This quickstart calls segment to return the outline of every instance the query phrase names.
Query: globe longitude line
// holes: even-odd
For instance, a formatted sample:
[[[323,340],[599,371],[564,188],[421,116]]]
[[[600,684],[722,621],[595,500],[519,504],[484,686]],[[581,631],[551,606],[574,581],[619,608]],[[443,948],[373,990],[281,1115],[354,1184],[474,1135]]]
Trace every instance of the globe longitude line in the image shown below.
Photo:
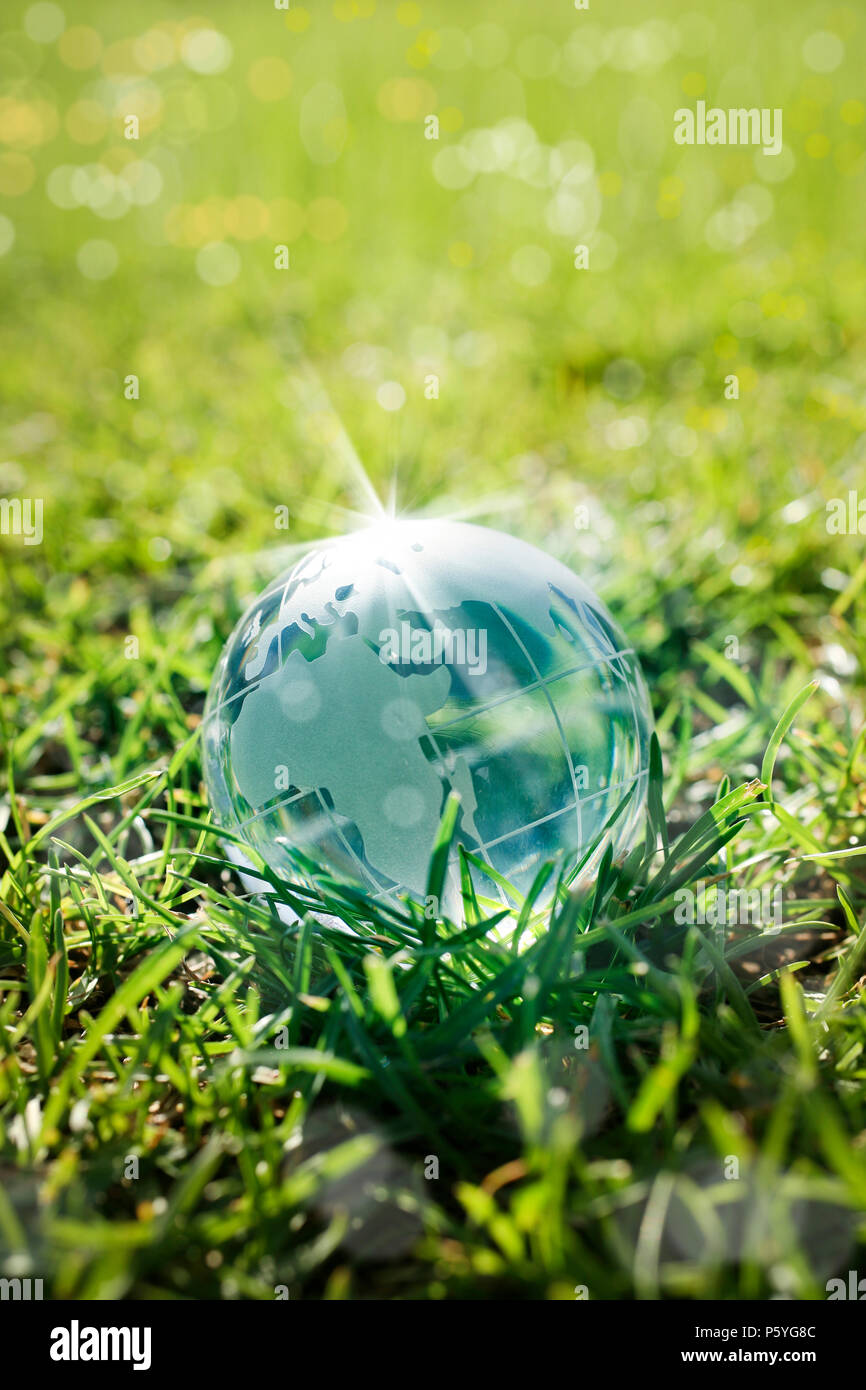
[[[357,865],[373,889],[378,893],[386,891],[383,883],[377,882],[372,872],[359,858],[323,798],[322,790],[318,788],[310,788],[296,793],[292,796],[279,801],[250,816],[238,821],[238,828],[242,830],[248,829],[253,823],[288,807],[310,796],[314,796],[320,805],[333,829],[349,855]]]
[[[633,682],[629,677],[629,673],[623,669],[622,675],[624,682],[628,691],[632,714],[634,743],[633,744],[634,748],[639,750],[640,746],[640,730],[633,688]]]
[[[372,868],[360,859],[350,844],[342,829],[337,823],[331,811],[324,799],[321,791],[317,787],[316,795],[334,830],[352,859],[358,866],[361,871],[362,875],[376,892],[386,891],[383,883],[377,883],[373,875]]]
[[[413,571],[407,566],[400,571],[408,596],[415,606],[414,610],[428,616],[433,611],[421,588],[413,581]],[[429,719],[425,717],[424,721],[427,727],[427,735],[436,754],[437,764],[441,769],[440,776],[444,776],[451,791],[460,792],[455,787],[441,748],[438,744],[434,730],[430,728]],[[490,879],[504,907],[508,905],[504,892],[495,879]],[[485,859],[491,869],[495,871],[495,867],[484,849],[479,847],[479,852]],[[392,612],[396,623],[398,607],[395,602]],[[406,607],[403,611],[414,611]]]
[[[486,848],[490,849],[520,834],[532,830],[545,823],[574,809],[574,803],[569,803],[565,806],[507,833],[491,841],[486,842]],[[585,808],[595,801],[606,797],[610,791],[626,791],[638,781],[648,776],[648,769],[643,769],[629,781],[613,783],[610,786],[581,799],[581,806]]]
[[[612,654],[598,653],[598,660],[567,668],[550,677],[544,678],[540,677],[527,685],[508,692],[451,719],[437,724],[436,728],[437,732],[450,728],[465,720],[487,712],[501,704],[542,688],[545,684],[551,685],[570,676],[586,671],[596,670],[607,664],[611,664],[621,655],[633,653],[634,649],[623,649],[623,651]]]
[[[629,671],[622,665],[619,672],[626,686],[628,693],[634,729],[634,747],[640,749],[640,728],[634,696],[633,683],[629,678]],[[597,611],[583,600],[578,600],[579,616],[585,625],[592,629],[601,630],[603,636],[608,637]],[[605,663],[615,670],[625,656],[635,656],[635,649],[616,647]],[[642,774],[636,774],[634,780]]]
[[[620,673],[628,692],[633,724],[633,746],[639,753],[640,745],[640,722],[638,716],[634,692],[635,680],[629,677],[639,676],[639,672],[629,671],[623,663]],[[635,648],[618,649],[616,660],[626,655],[635,656]],[[593,611],[593,617],[598,625],[598,617]],[[615,666],[615,661],[611,660],[611,667]],[[586,610],[586,603],[581,607]],[[632,808],[632,816],[635,808]]]
[[[428,736],[444,772],[445,777],[451,790],[458,791],[455,787],[441,749],[438,744],[434,735],[428,726]],[[508,905],[504,892],[495,879],[490,879],[503,905]],[[489,857],[483,845],[479,845],[479,851],[485,859],[491,869],[496,870]]]
[[[641,735],[639,718],[635,699],[634,688],[638,682],[643,680],[635,660],[634,668],[628,673],[624,673],[624,679],[628,690],[632,713],[634,742],[633,746],[637,751],[637,756],[640,757]]]
[[[566,758],[574,794],[578,831],[578,843],[583,844],[582,819],[579,791],[572,757],[564,733],[559,715],[545,680],[525,645],[521,641],[509,620],[497,605],[493,604],[492,608],[511,634],[512,638],[525,657],[534,673],[548,703],[558,731]]]
[[[310,789],[297,792],[291,796],[277,801],[254,813],[238,823],[241,829],[251,825],[256,821],[269,815],[275,811],[283,809],[315,793],[315,789]]]
[[[204,722],[205,724],[218,715],[230,706],[244,699],[256,689],[261,683],[262,678],[258,678],[253,682],[251,682],[248,688],[238,692],[237,694],[227,697],[214,706],[209,712],[207,717]]]
[[[526,686],[520,687],[447,721],[437,724],[435,730],[437,734],[454,729],[461,724],[470,722],[478,716],[507,703],[517,700],[524,695],[542,689],[545,685],[550,688],[572,675],[593,670],[599,670],[608,665],[614,665],[622,656],[634,655],[634,648],[623,648],[608,654],[600,653],[597,661],[568,668],[548,678],[540,678]],[[630,783],[618,783],[581,799],[581,806],[618,787],[626,787]],[[539,823],[535,821],[521,828],[486,844],[493,845]],[[645,769],[635,775],[635,779],[645,775]],[[572,809],[574,803],[569,803],[565,810]],[[636,718],[633,698],[632,707]],[[542,817],[542,821],[550,817]]]

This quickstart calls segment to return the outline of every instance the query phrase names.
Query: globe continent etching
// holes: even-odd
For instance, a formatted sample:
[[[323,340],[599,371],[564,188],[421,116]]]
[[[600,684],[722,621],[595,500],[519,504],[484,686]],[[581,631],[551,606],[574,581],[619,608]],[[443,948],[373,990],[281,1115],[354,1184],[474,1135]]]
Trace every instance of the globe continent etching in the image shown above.
[[[428,676],[413,674],[401,680],[358,635],[328,642],[322,655],[308,663],[298,650],[290,653],[281,671],[266,678],[249,696],[231,734],[232,755],[240,791],[252,807],[262,807],[274,794],[274,767],[285,765],[295,785],[305,790],[328,789],[337,810],[358,826],[370,864],[393,880],[418,891],[423,889],[430,850],[441,815],[442,789],[439,775],[423,754],[420,739],[428,731],[425,717],[444,704],[450,685],[449,672],[441,666]],[[352,753],[347,757],[344,731],[352,727]],[[389,826],[403,826],[400,836],[389,832]]]
[[[294,848],[380,893],[425,891],[430,854],[449,790],[461,797],[456,839],[494,871],[525,890],[543,858],[585,852],[624,796],[631,803],[607,835],[621,855],[633,839],[644,801],[650,715],[638,662],[597,597],[572,571],[524,542],[480,527],[448,522],[403,522],[317,547],[255,603],[226,646],[205,710],[205,775],[217,822],[236,830],[282,874],[295,873]],[[421,637],[412,650],[388,651],[388,634]]]

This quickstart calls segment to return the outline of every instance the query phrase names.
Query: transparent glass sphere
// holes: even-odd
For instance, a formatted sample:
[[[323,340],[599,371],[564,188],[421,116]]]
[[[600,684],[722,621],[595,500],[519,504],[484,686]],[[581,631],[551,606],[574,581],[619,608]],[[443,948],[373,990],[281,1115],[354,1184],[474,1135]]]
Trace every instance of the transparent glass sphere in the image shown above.
[[[424,520],[383,523],[315,547],[260,596],[227,642],[208,696],[203,726],[205,779],[216,821],[240,834],[280,876],[299,878],[296,849],[377,896],[425,894],[431,851],[449,791],[461,797],[455,840],[523,893],[549,857],[590,855],[583,874],[590,873],[610,841],[621,859],[635,839],[644,817],[651,715],[638,660],[602,603],[568,568],[529,544],[497,531],[459,522]],[[478,891],[496,898],[502,891],[483,869],[473,870]],[[594,843],[627,793],[631,799],[597,847]],[[454,854],[449,869],[449,896],[459,883]]]

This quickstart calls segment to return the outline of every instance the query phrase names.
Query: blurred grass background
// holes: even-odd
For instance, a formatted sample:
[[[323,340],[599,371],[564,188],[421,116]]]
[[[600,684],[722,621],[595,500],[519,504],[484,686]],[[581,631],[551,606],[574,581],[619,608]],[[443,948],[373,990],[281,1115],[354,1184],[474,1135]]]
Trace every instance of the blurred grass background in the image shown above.
[[[132,25],[113,7],[80,3],[51,42],[27,37],[60,27],[53,11],[26,6],[3,42],[3,166],[6,303],[2,342],[10,460],[4,491],[43,488],[48,506],[46,561],[68,554],[71,514],[92,521],[75,529],[81,552],[55,568],[166,571],[149,542],[169,540],[172,567],[198,565],[203,555],[272,538],[272,504],[291,503],[293,515],[347,497],[351,484],[322,431],[301,437],[283,349],[287,338],[314,361],[372,480],[383,490],[397,471],[399,504],[416,507],[510,490],[528,528],[541,538],[564,526],[584,486],[621,522],[619,540],[650,573],[663,563],[640,505],[664,499],[669,521],[712,532],[703,546],[727,567],[741,543],[760,585],[797,545],[802,506],[786,521],[778,511],[796,499],[816,512],[855,475],[845,455],[862,430],[864,108],[859,85],[864,25],[854,8],[735,5],[725,10],[619,4],[603,15],[550,5],[542,20],[521,7],[354,3],[286,10],[216,5],[207,15],[146,3]],[[702,97],[708,104],[782,107],[785,149],[776,159],[748,147],[684,148],[673,143],[673,111]],[[383,381],[398,381],[407,395],[403,408],[383,411],[375,396]],[[140,376],[140,403],[123,399],[126,374]],[[589,245],[590,271],[574,270],[573,246]],[[740,402],[724,400],[724,378],[739,376]],[[290,270],[274,269],[274,246],[289,247]],[[440,400],[424,399],[428,373],[440,377]],[[424,119],[439,118],[439,140],[424,140]],[[140,139],[123,139],[127,116],[139,118]]]
[[[577,11],[567,4],[346,0],[289,7],[214,3],[205,11],[145,0],[131,12],[106,3],[10,3],[0,33],[1,495],[44,498],[44,544],[2,536],[2,709],[19,795],[10,857],[72,800],[165,764],[194,730],[220,646],[262,576],[275,574],[284,545],[345,528],[348,512],[368,509],[363,473],[402,510],[474,515],[550,548],[598,587],[642,653],[667,760],[671,825],[689,825],[723,774],[756,776],[769,732],[792,694],[817,671],[822,684],[807,750],[784,770],[792,809],[829,850],[860,844],[863,822],[856,749],[863,718],[863,547],[861,537],[827,532],[825,502],[865,488],[864,257],[864,15],[852,5],[618,3]],[[164,1224],[154,1236],[146,1272],[103,1247],[91,1262],[76,1246],[87,1202],[73,1184],[60,1291],[194,1290],[207,1296],[269,1296],[254,1279],[256,1220],[244,1268],[218,1289],[218,1261],[191,1274],[167,1262]],[[785,151],[675,145],[672,113],[696,104],[782,108]],[[81,967],[95,997],[141,947],[107,907],[99,961]],[[53,1155],[88,1165],[48,1129],[48,1146],[8,1123],[3,1133],[20,1182]],[[26,851],[4,886],[21,921],[44,893],[45,842]],[[522,1294],[563,1296],[571,1274],[564,1252],[511,1271]],[[326,1254],[296,1266],[294,1278],[342,1297],[352,1278]],[[474,1253],[457,1281],[462,1293],[502,1279],[500,1253]],[[606,1296],[654,1296],[665,1284],[622,1271],[606,1285]],[[102,1140],[123,1143],[123,1106],[111,1090],[102,1098]],[[39,1087],[26,1061],[5,1100],[20,1119]],[[441,1248],[431,1249],[434,1284],[413,1269],[405,1287],[445,1295]],[[750,1274],[741,1284],[696,1283],[694,1296],[739,1296],[758,1285]],[[185,767],[175,806],[198,806],[198,778]],[[806,876],[804,891],[826,910],[836,883]],[[83,1192],[104,1194],[108,1180],[91,1154]],[[828,1162],[862,1195],[838,1142]],[[680,1132],[673,1112],[660,1151],[640,1151],[651,1167]],[[151,1199],[182,1170],[163,1158]],[[22,981],[12,932],[5,987]],[[812,844],[772,841],[773,863]],[[479,1225],[495,1221],[481,1199],[465,1198]],[[715,1110],[705,1122],[720,1142],[734,1143]],[[859,912],[860,879],[839,875]],[[598,1163],[615,1162],[617,1141],[604,1139]],[[289,533],[274,527],[276,507],[289,508]],[[588,246],[589,269],[575,269],[575,246]],[[582,1170],[581,1199],[602,1200]],[[116,1191],[105,1211],[129,1214]],[[720,1042],[718,1067],[735,1066]]]

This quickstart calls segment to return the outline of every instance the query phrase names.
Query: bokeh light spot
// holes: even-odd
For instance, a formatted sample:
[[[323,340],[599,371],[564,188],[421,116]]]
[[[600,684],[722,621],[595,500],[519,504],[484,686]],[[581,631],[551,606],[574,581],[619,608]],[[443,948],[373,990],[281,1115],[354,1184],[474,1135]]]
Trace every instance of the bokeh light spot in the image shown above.
[[[423,79],[403,77],[388,79],[380,86],[377,96],[377,103],[380,113],[388,120],[396,122],[414,121],[434,112],[436,105],[436,92],[430,83]]]
[[[226,209],[224,221],[227,232],[240,240],[251,240],[265,234],[268,230],[269,220],[268,208],[264,201],[252,195],[242,195],[230,202]]]
[[[48,101],[41,99],[30,101],[22,100],[13,95],[0,97],[0,137],[3,143],[25,149],[35,147],[45,143],[56,134],[59,122],[56,109]]]
[[[231,63],[233,55],[232,45],[226,36],[213,28],[202,28],[191,31],[184,39],[181,46],[181,55],[183,63],[191,70],[202,75],[210,75],[224,71]]]
[[[682,91],[686,96],[696,98],[701,96],[706,91],[706,80],[704,74],[696,71],[693,71],[686,74],[683,78],[681,84]]]
[[[818,159],[824,158],[830,153],[830,142],[827,136],[820,132],[814,132],[807,140],[805,146],[807,155],[811,158]]]
[[[465,241],[457,241],[450,244],[448,251],[448,257],[451,264],[458,268],[463,268],[467,267],[472,263],[474,255],[473,249],[471,245]]]
[[[807,37],[802,46],[802,53],[806,65],[816,72],[825,73],[831,72],[838,68],[843,60],[845,51],[843,42],[833,33],[822,30],[814,33]]]
[[[395,412],[404,406],[406,399],[406,392],[400,383],[395,381],[385,381],[379,387],[376,394],[376,399],[381,408],[388,412]]]
[[[287,27],[291,31],[298,33],[305,32],[309,27],[311,23],[311,17],[309,12],[303,7],[292,7],[286,15],[285,22]]]
[[[549,277],[551,265],[551,255],[542,247],[535,245],[527,245],[518,249],[511,258],[510,267],[513,278],[526,287],[538,287]]]
[[[236,280],[241,268],[240,255],[234,247],[224,242],[210,242],[201,248],[196,257],[196,272],[205,283],[215,287],[225,286]]]
[[[92,239],[82,244],[78,251],[76,259],[79,271],[85,278],[96,281],[108,279],[115,273],[119,260],[117,250],[111,242],[100,239]]]
[[[169,67],[176,61],[177,51],[172,35],[164,27],[155,27],[134,41],[134,55],[141,69],[146,72],[158,71]]]
[[[288,64],[281,58],[274,56],[267,56],[254,61],[248,72],[248,84],[254,96],[260,101],[271,102],[280,100],[288,94],[292,85],[292,71]]]
[[[153,536],[148,543],[148,553],[153,560],[159,563],[167,561],[170,557],[172,553],[172,548],[171,543],[166,537]]]
[[[24,31],[33,41],[44,44],[52,43],[62,34],[66,24],[64,12],[59,6],[53,3],[36,3],[28,8],[23,17]]]

